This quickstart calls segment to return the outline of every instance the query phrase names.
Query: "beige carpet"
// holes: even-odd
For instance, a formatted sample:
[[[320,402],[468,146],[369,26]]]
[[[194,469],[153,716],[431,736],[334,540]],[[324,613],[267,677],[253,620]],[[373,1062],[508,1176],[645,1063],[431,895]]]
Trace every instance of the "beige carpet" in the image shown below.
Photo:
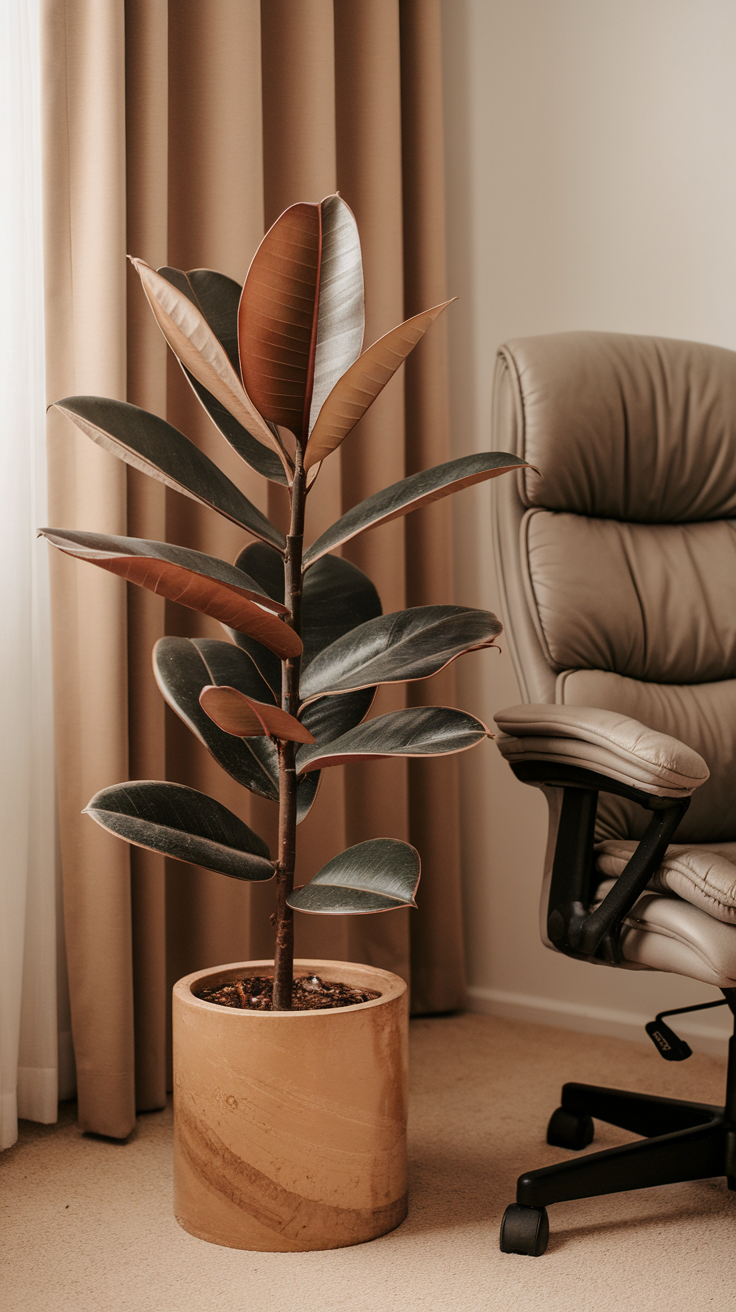
[[[68,1104],[57,1127],[24,1123],[18,1145],[0,1156],[0,1308],[5,1312],[269,1312],[442,1312],[446,1309],[564,1312],[611,1309],[677,1312],[736,1308],[736,1198],[721,1181],[708,1181],[550,1207],[551,1237],[547,1254],[538,1260],[499,1253],[498,1225],[519,1173],[567,1155],[544,1144],[545,1126],[565,1078],[721,1102],[725,1063],[697,1054],[685,1064],[667,1065],[647,1046],[481,1016],[420,1020],[412,1023],[411,1194],[409,1219],[393,1234],[363,1246],[324,1253],[291,1255],[253,1254],[211,1246],[182,1232],[171,1216],[171,1111],[143,1116],[127,1145],[79,1135]],[[631,1136],[597,1124],[596,1145],[603,1149]]]

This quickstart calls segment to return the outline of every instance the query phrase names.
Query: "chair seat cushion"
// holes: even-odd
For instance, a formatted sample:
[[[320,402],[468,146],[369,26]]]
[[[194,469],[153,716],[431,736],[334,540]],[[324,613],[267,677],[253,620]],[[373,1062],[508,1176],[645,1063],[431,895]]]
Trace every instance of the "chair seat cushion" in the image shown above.
[[[736,988],[736,926],[714,919],[711,915],[671,894],[647,892],[640,897],[624,920],[621,944],[623,960],[620,964],[629,969],[648,969],[680,974],[719,988]],[[602,900],[616,881],[608,879],[602,882],[597,891],[596,901]]]
[[[716,919],[736,926],[736,842],[716,843],[710,844],[672,845],[667,848],[665,859],[648,886],[655,891],[673,893]],[[634,841],[607,840],[596,845],[596,867],[601,876],[615,879],[622,873],[637,845]]]

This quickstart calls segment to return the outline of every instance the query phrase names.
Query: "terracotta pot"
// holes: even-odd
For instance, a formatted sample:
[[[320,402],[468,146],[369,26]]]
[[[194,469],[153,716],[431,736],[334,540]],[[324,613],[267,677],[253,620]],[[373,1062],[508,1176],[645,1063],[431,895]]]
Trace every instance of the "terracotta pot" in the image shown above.
[[[407,1212],[406,1144],[408,1007],[406,983],[394,974],[371,967],[333,961],[298,961],[296,974],[312,974],[381,992],[378,999],[348,1007],[305,1012],[261,1012],[226,1008],[197,999],[192,992],[246,975],[272,972],[272,962],[258,961],[199,971],[177,982],[173,992],[175,1154],[175,1216],[184,1229],[200,1238],[229,1247],[263,1251],[311,1251],[359,1244],[388,1232],[402,1222]]]

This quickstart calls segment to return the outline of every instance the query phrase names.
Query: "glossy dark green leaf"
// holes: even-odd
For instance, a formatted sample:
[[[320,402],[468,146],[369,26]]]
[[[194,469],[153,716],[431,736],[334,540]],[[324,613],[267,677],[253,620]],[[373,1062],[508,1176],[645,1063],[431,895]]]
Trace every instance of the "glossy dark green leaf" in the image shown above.
[[[305,702],[318,696],[391,682],[404,682],[432,676],[466,651],[492,646],[503,626],[491,612],[456,606],[432,606],[412,608],[368,621],[344,635],[314,658],[304,674],[301,683],[301,695]]]
[[[246,654],[230,643],[219,643],[213,640],[194,640],[183,637],[164,637],[155,644],[153,655],[153,668],[158,685],[166,701],[208,750],[221,767],[240,784],[259,795],[274,801],[278,800],[278,758],[275,746],[269,739],[243,740],[226,733],[217,727],[199,704],[199,695],[204,687],[215,681],[207,655],[216,657],[216,666],[220,672],[227,671],[226,683],[238,684],[245,691],[259,692],[264,687],[255,667]],[[227,653],[213,653],[212,648],[227,648]]]
[[[297,784],[297,824],[301,823],[307,816],[316,797],[321,776],[319,770],[306,774],[299,778]]]
[[[250,655],[232,643],[206,639],[194,639],[194,644],[202,656],[209,672],[209,682],[219,685],[236,687],[246,695],[267,702],[271,691],[259,672],[259,668]],[[247,746],[272,781],[278,796],[278,752],[270,738],[247,739]],[[320,775],[316,772],[303,776],[297,782],[297,824],[301,823],[310,811],[318,790]],[[324,722],[318,709],[325,699],[314,702],[314,715],[310,718],[300,717],[319,742],[318,729]],[[349,711],[342,709],[341,732],[347,728],[350,715],[356,716],[350,723],[357,723],[360,717],[357,704]],[[253,642],[252,646],[262,656],[273,657],[261,644]],[[338,719],[334,713],[329,722],[334,725]],[[274,702],[280,702],[280,694],[272,695]],[[337,703],[347,699],[335,698],[330,700]],[[280,558],[278,563],[283,575]],[[367,713],[369,701],[363,714]]]
[[[279,616],[286,613],[284,605],[268,597],[256,582],[226,562],[193,550],[162,542],[68,530],[42,529],[40,533],[60,549],[73,556],[83,559],[178,603],[213,617],[226,625],[247,632],[283,659],[299,655],[303,646],[298,636]]]
[[[365,573],[352,563],[337,556],[323,556],[318,562],[305,571],[303,582],[302,621],[302,639],[304,647],[301,669],[305,670],[316,656],[332,643],[365,622],[374,619],[382,614],[381,602],[375,586]]]
[[[304,573],[302,619],[302,640],[304,644],[303,668],[325,647],[362,622],[381,615],[380,598],[371,580],[357,567],[338,557],[326,556]],[[359,723],[369,711],[376,688],[368,688],[343,696],[321,698],[302,710],[299,717],[319,742],[332,740]],[[284,597],[284,562],[278,553],[262,543],[252,543],[241,552],[236,562],[272,596],[280,600]],[[232,640],[249,654],[276,696],[280,695],[281,665],[260,643],[231,631]]]
[[[329,742],[340,736],[361,722],[367,715],[375,695],[376,687],[373,687],[331,697],[320,697],[303,708],[298,717],[319,743]]]
[[[376,588],[366,574],[348,561],[335,556],[325,556],[305,572],[303,583],[302,618],[302,639],[304,646],[302,669],[306,668],[315,656],[334,641],[363,622],[381,615],[381,603]],[[263,543],[252,543],[241,552],[236,561],[236,567],[241,568],[271,596],[282,601],[284,597],[284,566],[280,554]],[[233,640],[248,651],[273,691],[280,694],[281,670],[270,653],[256,650],[258,644],[231,633]]]
[[[215,397],[184,368],[183,371],[199,400],[217,428],[243,461],[263,477],[284,486],[288,484],[286,472],[278,456],[260,443],[245,429]]]
[[[206,269],[193,270],[187,273],[164,265],[158,272],[199,307],[210,326],[224,348],[235,371],[239,373],[237,337],[237,313],[241,289],[239,284],[225,275]],[[206,388],[182,365],[184,373],[203,406],[221,433],[245,462],[263,476],[282,485],[287,485],[287,476],[278,456],[255,439]]]
[[[222,804],[192,788],[173,783],[149,781],[137,781],[118,784],[99,791],[84,810],[102,827],[130,843],[243,880],[262,881],[271,879],[275,869],[264,841]]]
[[[159,640],[154,649],[154,671],[160,690],[169,704],[209,751],[213,757],[238,783],[259,795],[274,801],[278,801],[279,787],[278,751],[270,738],[262,737],[244,740],[225,733],[215,725],[199,703],[200,692],[209,684],[238,687],[245,695],[266,701],[271,694],[249,656],[234,644],[215,640],[167,637]],[[301,823],[309,812],[319,786],[319,771],[302,777],[297,783],[297,823]]]
[[[284,562],[279,554],[264,544],[252,543],[252,547],[264,546],[262,551],[251,551],[246,547],[235,560],[235,568],[242,569],[250,578],[249,569],[255,570],[254,576],[264,590],[274,589],[270,594],[283,603],[284,593]],[[248,654],[277,702],[281,698],[282,669],[280,660],[262,644],[228,626],[227,631],[233,642]]]
[[[309,884],[287,896],[287,904],[298,911],[320,914],[362,914],[386,911],[403,906],[413,907],[421,869],[419,854],[410,844],[393,839],[379,838],[361,843],[346,850],[326,864]]]
[[[251,656],[232,643],[208,639],[193,639],[192,641],[203,658],[209,674],[208,682],[219,685],[236,687],[246,695],[261,701],[268,701],[270,691]],[[248,748],[272,781],[278,796],[278,752],[270,738],[247,739]],[[300,778],[297,784],[297,824],[301,823],[309,813],[319,787],[319,771]],[[300,717],[317,739],[318,735],[312,724],[321,724],[318,709],[325,699],[314,703],[315,713],[310,719]],[[272,656],[262,645],[254,642],[253,647],[266,656]],[[343,725],[347,727],[346,711],[343,711]],[[276,695],[271,698],[278,703],[281,697]],[[346,699],[336,698],[331,700],[337,703]],[[201,690],[202,684],[197,690],[197,697]],[[357,705],[351,713],[356,715]],[[336,723],[334,714],[331,722]]]
[[[498,476],[513,469],[529,467],[517,456],[502,452],[490,452],[466,456],[412,475],[376,493],[354,507],[328,528],[304,553],[304,566],[311,565],[326,553],[332,551],[361,532],[409,513],[422,506],[479,482]]]
[[[286,544],[284,536],[199,448],[165,420],[125,402],[101,397],[80,396],[67,398],[56,403],[56,408],[66,415],[88,436],[99,445],[127,463],[196,501],[210,507],[264,541],[283,550]]]
[[[235,567],[242,570],[257,581],[263,590],[283,604],[285,592],[284,561],[277,551],[262,543],[252,543],[241,550],[234,563]]]
[[[488,730],[482,722],[465,712],[446,707],[419,707],[390,713],[365,722],[331,742],[300,748],[296,770],[300,773],[353,761],[398,756],[406,757],[444,755],[469,749],[488,736]]]
[[[260,701],[272,701],[277,705],[280,699],[274,695],[262,678],[256,665],[245,651],[233,643],[214,639],[190,639],[200,655],[209,673],[209,677],[204,683],[235,687],[245,695]]]
[[[207,683],[238,688],[244,694],[257,700],[279,702],[280,698],[273,695],[261,676],[255,663],[247,653],[232,643],[208,639],[193,639],[192,642],[202,657],[209,676],[199,683],[196,692],[197,698]],[[247,748],[268,778],[271,791],[261,793],[265,796],[278,798],[278,753],[275,745],[268,737],[247,739]],[[299,779],[297,786],[297,824],[301,823],[308,813],[315,799],[319,784],[319,772]],[[218,737],[238,741],[220,730],[210,721]],[[272,654],[255,641],[252,646],[268,656]],[[198,712],[201,716],[204,712],[198,701]]]

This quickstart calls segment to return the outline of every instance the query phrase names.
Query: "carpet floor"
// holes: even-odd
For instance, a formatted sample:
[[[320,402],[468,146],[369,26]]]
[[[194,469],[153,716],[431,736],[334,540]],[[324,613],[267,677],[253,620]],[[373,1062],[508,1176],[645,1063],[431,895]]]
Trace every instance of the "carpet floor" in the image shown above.
[[[514,1199],[516,1175],[569,1155],[545,1144],[545,1127],[564,1080],[579,1080],[717,1103],[722,1101],[726,1062],[698,1054],[684,1064],[666,1065],[649,1046],[483,1016],[467,1015],[412,1021],[410,1154],[411,1186],[409,1217],[394,1233],[360,1247],[310,1254],[256,1254],[209,1245],[180,1230],[171,1213],[171,1109],[142,1116],[126,1144],[78,1133],[72,1104],[64,1104],[57,1126],[23,1123],[18,1144],[0,1156],[0,1306],[4,1312],[355,1312],[486,1312],[586,1312],[603,1308],[651,1312],[696,1312],[702,1309],[736,1309],[736,1198],[721,1179],[669,1186],[550,1207],[551,1238],[546,1256],[536,1259],[500,1254],[497,1229],[505,1206]],[[609,1147],[633,1137],[597,1123],[595,1148]]]

